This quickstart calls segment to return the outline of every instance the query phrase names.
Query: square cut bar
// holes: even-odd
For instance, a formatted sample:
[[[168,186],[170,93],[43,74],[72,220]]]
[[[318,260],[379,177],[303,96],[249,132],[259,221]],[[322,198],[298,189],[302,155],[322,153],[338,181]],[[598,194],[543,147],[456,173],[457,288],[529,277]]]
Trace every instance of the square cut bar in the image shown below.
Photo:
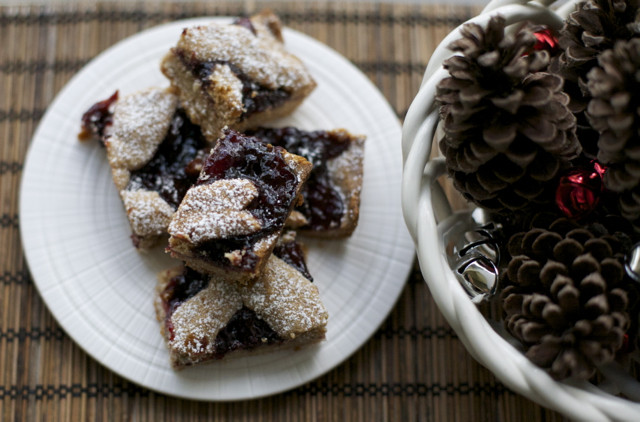
[[[134,245],[141,250],[149,249],[167,237],[167,226],[188,188],[196,181],[200,171],[199,165],[206,154],[208,144],[198,126],[192,124],[178,105],[178,98],[172,89],[160,88],[149,88],[119,98],[117,92],[108,99],[97,103],[84,114],[81,136],[96,138],[104,144],[115,185],[123,202],[130,225]]]
[[[215,141],[224,127],[240,130],[256,126],[291,113],[315,89],[316,83],[300,59],[285,50],[279,20],[273,13],[266,11],[251,17],[238,19],[231,24],[221,24],[215,23],[187,28],[182,33],[177,44],[164,58],[161,65],[162,71],[179,91],[180,101],[192,121],[201,126],[204,134],[211,142]]]
[[[299,347],[324,340],[328,315],[320,299],[317,288],[307,277],[289,262],[296,261],[307,271],[299,245],[295,240],[286,242],[271,255],[263,272],[254,282],[248,285],[229,283],[222,277],[205,275],[182,266],[159,273],[155,301],[156,315],[160,325],[161,333],[169,350],[171,366],[177,369],[209,361],[277,350],[282,348]]]
[[[364,148],[365,136],[353,135],[343,129],[307,131],[291,127],[284,128],[263,128],[247,131],[247,133],[267,143],[285,148],[288,152],[303,156],[313,164],[313,169],[302,190],[303,203],[294,209],[286,225],[295,228],[301,233],[316,237],[336,238],[350,236],[358,225],[360,197],[362,187]]]
[[[198,181],[187,192],[168,228],[170,236],[167,250],[174,257],[182,260],[190,267],[200,272],[223,277],[228,281],[246,282],[260,274],[294,206],[298,204],[302,187],[311,170],[312,164],[302,157],[289,153],[282,148],[263,143],[256,139],[228,129],[205,160]]]

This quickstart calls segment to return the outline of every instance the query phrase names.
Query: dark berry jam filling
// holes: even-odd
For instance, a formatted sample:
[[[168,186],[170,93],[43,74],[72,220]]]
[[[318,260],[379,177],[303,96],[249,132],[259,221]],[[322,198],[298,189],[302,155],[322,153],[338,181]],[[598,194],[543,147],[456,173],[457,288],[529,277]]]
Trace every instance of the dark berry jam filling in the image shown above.
[[[318,231],[339,227],[345,211],[345,206],[342,196],[335,188],[331,181],[327,166],[327,161],[340,155],[349,147],[350,143],[337,132],[317,131],[305,131],[291,127],[283,128],[261,128],[246,132],[266,143],[282,147],[291,153],[303,156],[313,164],[313,169],[302,191],[304,203],[297,208],[307,219],[309,223],[305,228]]]
[[[259,84],[252,80],[235,65],[227,61],[200,61],[195,58],[193,54],[190,55],[182,50],[178,50],[177,54],[181,61],[190,71],[194,76],[202,82],[202,86],[205,90],[211,82],[210,77],[217,65],[227,65],[236,76],[242,82],[242,90],[243,112],[239,120],[242,121],[251,116],[252,114],[262,112],[268,109],[277,107],[290,98],[290,94],[283,89],[270,89]]]
[[[235,313],[225,328],[221,330],[215,340],[215,359],[223,358],[227,352],[241,349],[251,349],[263,344],[273,344],[282,342],[282,340],[270,326],[256,315],[255,312],[243,306],[240,310]],[[166,313],[165,326],[171,341],[174,337],[174,331],[171,319],[173,312],[183,303],[208,286],[209,282],[209,276],[198,272],[188,267],[184,267],[183,272],[176,276],[172,277],[160,295]],[[273,251],[275,255],[302,273],[308,280],[314,281],[308,271],[301,245],[295,241],[291,241],[278,244]]]
[[[171,322],[171,317],[176,308],[190,298],[194,296],[208,285],[209,281],[209,277],[203,274],[197,272],[189,267],[185,267],[182,273],[176,276],[172,277],[160,295],[166,315],[165,324],[171,340],[174,338],[174,331]]]
[[[290,241],[277,244],[274,249],[273,254],[297,270],[306,278],[313,283],[313,278],[310,274],[307,267],[303,250],[301,245],[295,241]]]
[[[255,312],[243,306],[240,310],[235,313],[224,328],[220,331],[215,340],[215,358],[220,359],[228,352],[240,349],[252,349],[263,344],[271,344],[283,342],[274,330],[264,321],[257,316]],[[171,319],[173,312],[184,302],[206,288],[209,282],[208,276],[199,273],[185,266],[184,271],[179,275],[172,277],[162,293],[161,298],[166,313],[165,326],[169,334],[169,339],[173,341],[174,331]]]
[[[266,322],[258,317],[255,312],[245,307],[243,307],[233,315],[226,326],[219,332],[214,341],[215,349],[215,359],[221,359],[229,352],[237,350],[251,350],[261,345],[281,343],[283,340]]]
[[[141,189],[157,191],[166,202],[177,208],[190,186],[197,180],[203,160],[198,160],[198,154],[207,144],[198,125],[191,123],[182,109],[178,109],[172,119],[168,133],[160,145],[153,158],[143,167],[131,173],[131,177],[127,189],[131,190],[137,190]]]
[[[304,200],[303,204],[297,208],[307,219],[308,224],[304,227],[314,231],[323,231],[340,227],[345,211],[345,207],[342,195],[334,188],[327,173],[325,172],[310,177],[302,193]]]
[[[195,184],[207,184],[218,180],[239,178],[251,180],[257,188],[259,194],[245,209],[250,212],[261,222],[261,229],[250,235],[219,239],[198,245],[198,251],[212,261],[224,265],[229,262],[224,256],[228,251],[243,250],[242,262],[236,266],[244,270],[252,270],[258,260],[251,248],[259,239],[281,230],[293,204],[298,184],[298,177],[285,161],[282,148],[264,144],[257,139],[229,130],[217,142],[216,146],[203,165],[202,175]]]
[[[94,139],[99,140],[103,146],[105,129],[113,123],[113,104],[118,100],[118,91],[115,91],[109,98],[96,103],[87,110],[83,115],[81,119],[81,132],[79,135],[80,140]]]

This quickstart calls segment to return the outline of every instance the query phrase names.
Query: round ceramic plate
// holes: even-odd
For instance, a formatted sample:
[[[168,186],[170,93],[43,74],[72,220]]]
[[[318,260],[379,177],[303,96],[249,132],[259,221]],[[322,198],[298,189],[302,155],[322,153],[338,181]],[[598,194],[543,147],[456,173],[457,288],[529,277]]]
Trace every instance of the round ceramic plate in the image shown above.
[[[339,54],[309,37],[288,29],[284,33],[287,48],[305,62],[319,86],[295,113],[272,126],[294,125],[306,129],[344,128],[367,136],[360,220],[354,235],[347,240],[329,241],[302,240],[309,246],[308,265],[330,315],[325,342],[299,351],[283,351],[217,362],[177,372],[171,369],[152,304],[157,272],[177,264],[159,248],[147,254],[138,253],[131,244],[129,228],[120,199],[113,184],[103,148],[94,143],[80,143],[77,138],[82,113],[95,102],[111,95],[117,88],[122,95],[150,86],[169,85],[158,69],[161,58],[175,43],[184,27],[224,19],[212,18],[176,22],[156,27],[122,41],[98,56],[73,78],[52,103],[34,135],[24,169],[20,200],[21,232],[27,260],[37,288],[60,325],[88,353],[104,365],[129,380],[162,393],[198,400],[235,400],[259,397],[294,388],[328,371],[352,354],[372,335],[397,301],[414,258],[414,248],[403,222],[400,205],[401,165],[401,129],[398,119],[382,95],[368,79]]]

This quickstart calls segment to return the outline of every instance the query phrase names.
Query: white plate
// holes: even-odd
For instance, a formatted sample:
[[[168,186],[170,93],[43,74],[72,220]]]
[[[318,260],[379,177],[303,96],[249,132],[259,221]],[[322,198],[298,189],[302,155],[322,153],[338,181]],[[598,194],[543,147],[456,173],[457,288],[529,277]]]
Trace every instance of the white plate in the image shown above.
[[[71,80],[52,103],[36,131],[25,163],[20,202],[20,227],[27,260],[37,288],[60,325],[87,353],[121,376],[156,391],[185,398],[205,400],[235,400],[259,397],[291,389],[327,372],[352,354],[371,336],[390,311],[401,292],[414,256],[414,248],[402,219],[400,205],[401,165],[401,129],[396,115],[374,85],[348,61],[320,42],[287,28],[284,33],[287,49],[302,58],[319,84],[317,89],[293,115],[275,124],[312,129],[343,128],[367,135],[360,223],[351,239],[339,241],[309,241],[308,265],[330,314],[326,342],[300,351],[285,351],[215,363],[174,373],[169,365],[168,354],[160,334],[152,303],[157,271],[177,264],[160,249],[145,255],[133,250],[127,221],[102,150],[96,143],[81,143],[77,139],[81,115],[92,103],[105,98],[118,88],[123,95],[145,87],[169,85],[159,70],[159,60],[176,41],[183,27],[222,18],[181,21],[159,26],[126,39],[99,55]]]

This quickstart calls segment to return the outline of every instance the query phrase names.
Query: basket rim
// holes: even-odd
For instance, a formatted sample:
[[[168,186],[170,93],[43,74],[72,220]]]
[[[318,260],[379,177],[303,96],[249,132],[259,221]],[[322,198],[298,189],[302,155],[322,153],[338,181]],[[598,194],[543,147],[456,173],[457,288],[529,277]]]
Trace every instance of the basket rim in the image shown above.
[[[459,283],[449,266],[445,255],[439,230],[446,224],[454,224],[465,217],[465,213],[453,212],[436,179],[444,173],[444,158],[429,159],[434,135],[438,122],[438,116],[435,106],[435,86],[446,74],[441,65],[443,60],[454,54],[445,47],[459,36],[460,25],[439,44],[428,63],[420,89],[411,104],[404,121],[402,142],[403,162],[402,207],[406,225],[413,238],[421,271],[437,306],[459,337],[465,347],[478,362],[493,372],[499,380],[513,390],[544,406],[559,412],[568,417],[583,420],[637,420],[640,414],[640,404],[607,393],[585,381],[555,381],[543,370],[534,364],[495,330],[480,312]],[[508,24],[527,19],[557,27],[580,0],[571,0],[556,8],[547,0],[540,2],[521,0],[493,0],[476,16],[465,23],[473,22],[483,25],[493,16],[499,14],[505,17]]]

